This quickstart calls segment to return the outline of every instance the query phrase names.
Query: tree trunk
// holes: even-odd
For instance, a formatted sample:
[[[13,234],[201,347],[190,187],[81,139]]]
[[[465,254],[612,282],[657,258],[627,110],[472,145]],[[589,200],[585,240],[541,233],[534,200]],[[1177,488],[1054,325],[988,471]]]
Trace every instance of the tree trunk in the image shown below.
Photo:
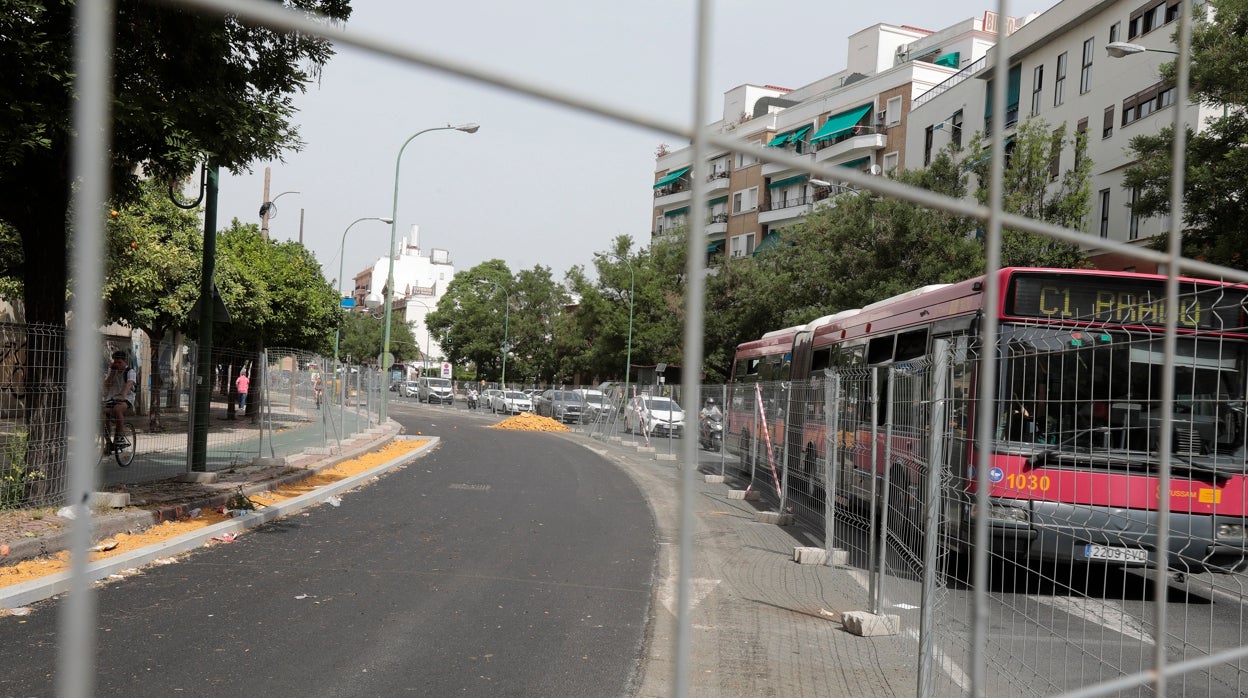
[[[149,398],[149,432],[154,433],[165,431],[161,420],[161,395],[163,387],[163,379],[159,361],[161,344],[165,335],[165,330],[145,330],[149,340],[149,359],[148,363],[151,386]]]
[[[60,502],[67,487],[66,376],[65,336],[67,299],[68,193],[65,182],[64,162],[54,155],[43,158],[27,158],[22,179],[32,183],[20,205],[0,211],[0,215],[18,231],[22,239],[24,296],[27,326],[27,359],[25,389],[26,416],[29,432],[27,466],[41,475],[28,490],[29,504],[54,504]],[[88,361],[98,361],[100,357],[81,357]]]

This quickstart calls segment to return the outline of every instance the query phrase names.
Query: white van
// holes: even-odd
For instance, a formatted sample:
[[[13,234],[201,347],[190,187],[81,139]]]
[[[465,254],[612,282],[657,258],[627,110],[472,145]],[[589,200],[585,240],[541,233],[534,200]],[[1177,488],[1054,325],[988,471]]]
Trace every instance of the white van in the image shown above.
[[[450,379],[435,377],[423,377],[418,380],[417,389],[417,399],[422,402],[446,404],[452,404],[454,400],[453,387]]]
[[[593,422],[598,421],[609,414],[611,410],[609,401],[605,394],[600,390],[592,389],[580,389],[576,391],[581,395],[584,405],[582,412],[583,420],[587,422]]]

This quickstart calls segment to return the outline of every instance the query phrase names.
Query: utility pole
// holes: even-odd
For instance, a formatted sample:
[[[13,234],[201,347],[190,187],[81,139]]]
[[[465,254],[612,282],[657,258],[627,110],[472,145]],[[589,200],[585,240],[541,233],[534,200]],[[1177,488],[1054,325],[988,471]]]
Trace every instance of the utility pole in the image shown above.
[[[264,177],[264,185],[261,212],[261,229],[262,239],[268,240],[269,236],[269,219],[271,207],[270,188],[271,168],[266,166]]]
[[[301,246],[303,243],[304,217],[305,209],[301,208],[300,212],[299,235],[298,240]]]

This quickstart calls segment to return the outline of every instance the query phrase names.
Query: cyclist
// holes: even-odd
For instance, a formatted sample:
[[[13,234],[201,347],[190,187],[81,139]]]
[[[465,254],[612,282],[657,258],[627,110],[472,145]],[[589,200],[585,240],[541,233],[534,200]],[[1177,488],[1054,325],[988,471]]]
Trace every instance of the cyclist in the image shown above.
[[[133,407],[135,396],[136,370],[128,366],[127,355],[124,351],[116,351],[111,354],[112,361],[103,383],[104,410],[107,422],[113,428],[115,435],[113,443],[116,448],[123,448],[128,445],[125,438],[125,413]]]

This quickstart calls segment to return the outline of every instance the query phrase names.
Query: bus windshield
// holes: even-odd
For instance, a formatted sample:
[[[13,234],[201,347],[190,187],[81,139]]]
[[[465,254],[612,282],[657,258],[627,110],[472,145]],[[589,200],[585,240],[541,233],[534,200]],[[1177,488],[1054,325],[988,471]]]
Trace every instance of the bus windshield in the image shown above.
[[[1155,333],[1007,325],[1002,327],[1002,369],[996,437],[1001,440],[1063,444],[1091,428],[1109,436],[1101,440],[1105,448],[1155,452],[1159,435],[1162,368],[1164,358],[1163,339]],[[1244,341],[1212,336],[1178,336],[1174,362],[1175,380],[1175,451],[1191,456],[1233,453],[1243,446],[1246,345]]]

